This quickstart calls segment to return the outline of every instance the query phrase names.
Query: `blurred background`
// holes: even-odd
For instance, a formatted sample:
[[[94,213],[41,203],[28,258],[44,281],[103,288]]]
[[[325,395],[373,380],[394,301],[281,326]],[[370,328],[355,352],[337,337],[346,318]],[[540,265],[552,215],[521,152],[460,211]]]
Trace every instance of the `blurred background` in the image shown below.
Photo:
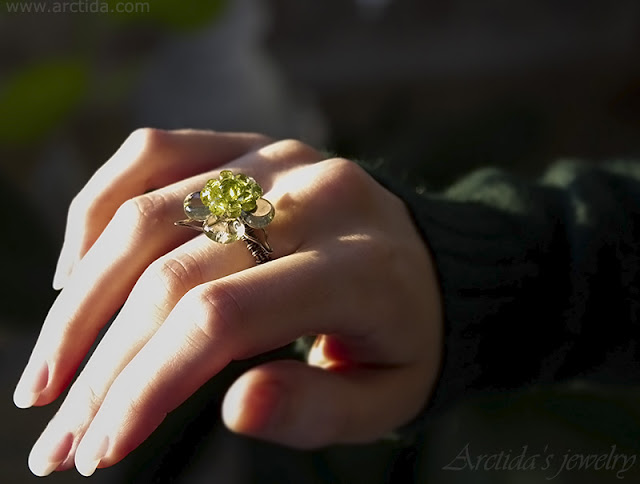
[[[347,157],[391,163],[434,191],[474,168],[491,165],[533,177],[557,159],[578,158],[596,162],[622,158],[640,158],[640,3],[635,0],[602,1],[408,0],[184,0],[44,2],[0,1],[0,199],[2,264],[0,322],[0,481],[11,483],[36,482],[26,467],[27,452],[55,408],[20,411],[12,407],[11,394],[54,294],[50,284],[71,198],[132,130],[144,126],[265,132],[276,138],[293,137]],[[505,451],[537,453],[609,453],[612,445],[629,455],[640,455],[639,399],[636,390],[569,386],[539,389],[466,403],[438,420],[424,439],[421,453],[399,452],[386,445],[304,454],[255,443],[227,435],[217,421],[217,396],[234,375],[232,371],[178,412],[153,441],[112,470],[96,472],[94,482],[299,482],[312,465],[316,482],[405,482],[407,466],[422,482],[541,483],[549,473],[442,471],[469,442],[474,454]],[[617,482],[618,476],[611,472],[560,472],[554,482]],[[68,472],[48,479],[52,482],[75,482],[80,477]],[[640,475],[640,459],[624,476],[631,482]],[[357,462],[365,464],[367,471],[353,478]],[[396,461],[395,471],[380,464]],[[126,13],[104,12],[123,7]]]

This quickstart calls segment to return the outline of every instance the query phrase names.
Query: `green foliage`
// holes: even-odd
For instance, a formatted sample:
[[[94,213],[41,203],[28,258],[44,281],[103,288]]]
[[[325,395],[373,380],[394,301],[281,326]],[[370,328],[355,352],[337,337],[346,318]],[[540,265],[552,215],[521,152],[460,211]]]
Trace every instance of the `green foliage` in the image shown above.
[[[7,78],[0,88],[0,142],[11,144],[25,144],[40,138],[54,127],[65,120],[82,101],[87,91],[89,80],[89,66],[81,61],[62,59],[64,60],[48,61],[29,66]]]

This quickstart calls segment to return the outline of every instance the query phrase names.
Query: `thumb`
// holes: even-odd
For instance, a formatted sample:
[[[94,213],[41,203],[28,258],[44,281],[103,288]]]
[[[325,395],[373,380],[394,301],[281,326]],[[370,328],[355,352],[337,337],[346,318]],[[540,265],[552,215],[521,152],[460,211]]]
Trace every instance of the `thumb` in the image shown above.
[[[416,384],[417,370],[409,367],[375,368],[340,368],[324,369],[289,360],[271,362],[252,369],[244,374],[231,386],[224,399],[222,413],[225,424],[232,431],[296,448],[309,449],[340,443],[360,443],[373,441],[382,437],[412,419],[424,405],[428,394],[426,382]]]

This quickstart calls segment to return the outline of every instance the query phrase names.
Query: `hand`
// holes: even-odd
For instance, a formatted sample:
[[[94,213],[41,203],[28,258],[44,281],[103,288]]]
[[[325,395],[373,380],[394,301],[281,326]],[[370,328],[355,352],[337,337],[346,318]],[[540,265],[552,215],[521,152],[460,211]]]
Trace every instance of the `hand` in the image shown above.
[[[99,332],[119,307],[123,307],[31,452],[28,465],[37,476],[75,466],[84,476],[117,463],[147,438],[169,413],[233,360],[244,359],[285,345],[304,335],[318,335],[307,363],[278,360],[252,369],[239,378],[226,393],[222,411],[224,422],[233,431],[300,448],[373,441],[412,419],[425,404],[436,381],[441,358],[442,316],[436,277],[430,256],[403,203],[352,162],[341,159],[324,160],[317,151],[297,141],[272,142],[258,135],[186,131],[169,132],[146,129],[134,133],[73,200],[54,284],[62,290],[50,311],[13,397],[17,406],[45,405],[55,400],[69,384]],[[274,260],[258,267],[242,241],[223,246],[172,223],[183,218],[182,201],[188,193],[198,190],[223,167],[255,177],[276,209],[276,217],[268,229]]]

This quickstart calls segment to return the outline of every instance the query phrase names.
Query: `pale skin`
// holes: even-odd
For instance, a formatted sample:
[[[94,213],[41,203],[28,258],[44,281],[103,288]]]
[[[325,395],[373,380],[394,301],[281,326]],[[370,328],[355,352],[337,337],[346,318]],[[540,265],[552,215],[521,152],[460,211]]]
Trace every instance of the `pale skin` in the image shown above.
[[[426,404],[437,379],[442,355],[442,309],[435,270],[429,252],[402,202],[351,161],[325,158],[315,149],[293,140],[275,142],[258,134],[142,129],[133,133],[111,159],[93,176],[71,203],[64,242],[53,284],[61,291],[49,313],[13,397],[17,407],[49,405],[73,382],[69,394],[30,452],[29,467],[37,476],[74,467],[84,476],[117,463],[144,441],[169,413],[233,360],[244,359],[288,344],[304,335],[318,335],[307,362],[275,361],[250,369],[230,387],[223,402],[222,419],[233,432],[308,450],[336,443],[362,443],[377,440],[415,417]],[[274,260],[257,266],[243,242],[221,245],[172,222],[183,219],[182,202],[186,194],[198,190],[224,168],[252,176],[264,187],[264,197],[274,204],[277,214],[268,229]],[[73,380],[76,371],[102,328],[120,307],[124,306],[82,372]]]

